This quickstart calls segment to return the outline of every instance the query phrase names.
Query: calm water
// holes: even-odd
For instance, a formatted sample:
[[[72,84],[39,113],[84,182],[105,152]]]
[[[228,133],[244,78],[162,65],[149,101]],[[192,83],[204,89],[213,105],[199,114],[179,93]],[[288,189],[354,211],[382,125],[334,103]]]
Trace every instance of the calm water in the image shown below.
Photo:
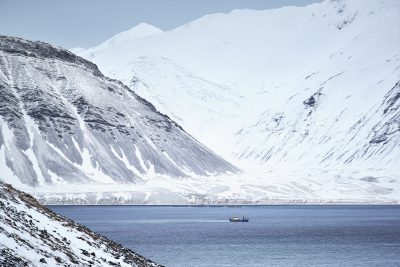
[[[161,264],[168,266],[328,266],[400,266],[400,206],[256,206],[208,207],[134,206],[50,206],[53,210],[80,223],[105,236]],[[229,223],[228,217],[243,214],[250,218],[250,223]]]

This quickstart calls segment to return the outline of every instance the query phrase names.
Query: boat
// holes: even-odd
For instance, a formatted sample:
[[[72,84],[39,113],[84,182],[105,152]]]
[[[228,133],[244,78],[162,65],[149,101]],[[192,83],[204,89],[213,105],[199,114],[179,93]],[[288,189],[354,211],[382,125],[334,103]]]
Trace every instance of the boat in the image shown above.
[[[249,218],[245,218],[244,216],[240,217],[231,217],[229,218],[230,222],[248,222],[249,220]]]

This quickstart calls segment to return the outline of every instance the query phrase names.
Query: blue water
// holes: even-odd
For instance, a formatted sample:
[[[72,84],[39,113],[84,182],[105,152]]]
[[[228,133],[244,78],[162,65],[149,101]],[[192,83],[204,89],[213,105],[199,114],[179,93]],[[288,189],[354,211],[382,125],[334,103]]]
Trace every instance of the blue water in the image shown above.
[[[165,266],[320,266],[400,266],[400,206],[241,206],[229,207],[119,206],[50,206],[54,211],[74,220],[107,237]],[[251,220],[247,223],[229,223],[228,217],[243,214]]]

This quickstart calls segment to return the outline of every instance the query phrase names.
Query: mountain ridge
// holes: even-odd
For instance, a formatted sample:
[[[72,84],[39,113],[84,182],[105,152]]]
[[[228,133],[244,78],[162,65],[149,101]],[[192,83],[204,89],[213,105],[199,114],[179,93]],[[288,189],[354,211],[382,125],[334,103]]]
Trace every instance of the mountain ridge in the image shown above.
[[[105,77],[98,69],[96,65],[75,55],[69,51],[40,42],[32,42],[17,38],[2,36],[0,40],[0,93],[2,97],[0,108],[1,121],[0,146],[0,159],[3,179],[14,177],[14,182],[32,186],[68,182],[111,183],[119,182],[130,183],[144,182],[147,176],[166,175],[173,177],[185,177],[193,175],[209,175],[216,173],[235,172],[239,170],[225,161],[192,137],[180,126],[166,115],[162,114],[150,103],[119,81]]]

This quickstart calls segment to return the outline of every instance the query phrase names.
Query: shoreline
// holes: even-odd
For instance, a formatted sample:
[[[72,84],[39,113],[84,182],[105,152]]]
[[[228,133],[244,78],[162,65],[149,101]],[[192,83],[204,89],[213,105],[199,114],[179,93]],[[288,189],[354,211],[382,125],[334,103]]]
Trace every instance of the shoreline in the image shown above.
[[[333,203],[317,203],[313,202],[308,203],[304,202],[305,203],[296,202],[298,203],[280,203],[272,204],[274,203],[266,204],[202,204],[204,205],[198,204],[176,204],[178,205],[170,204],[41,204],[48,207],[55,206],[100,206],[98,207],[105,206],[121,206],[144,207],[265,207],[288,206],[322,206],[400,206],[400,203],[396,202],[372,203],[358,203],[356,202],[352,203],[348,202],[344,203],[337,202]]]

